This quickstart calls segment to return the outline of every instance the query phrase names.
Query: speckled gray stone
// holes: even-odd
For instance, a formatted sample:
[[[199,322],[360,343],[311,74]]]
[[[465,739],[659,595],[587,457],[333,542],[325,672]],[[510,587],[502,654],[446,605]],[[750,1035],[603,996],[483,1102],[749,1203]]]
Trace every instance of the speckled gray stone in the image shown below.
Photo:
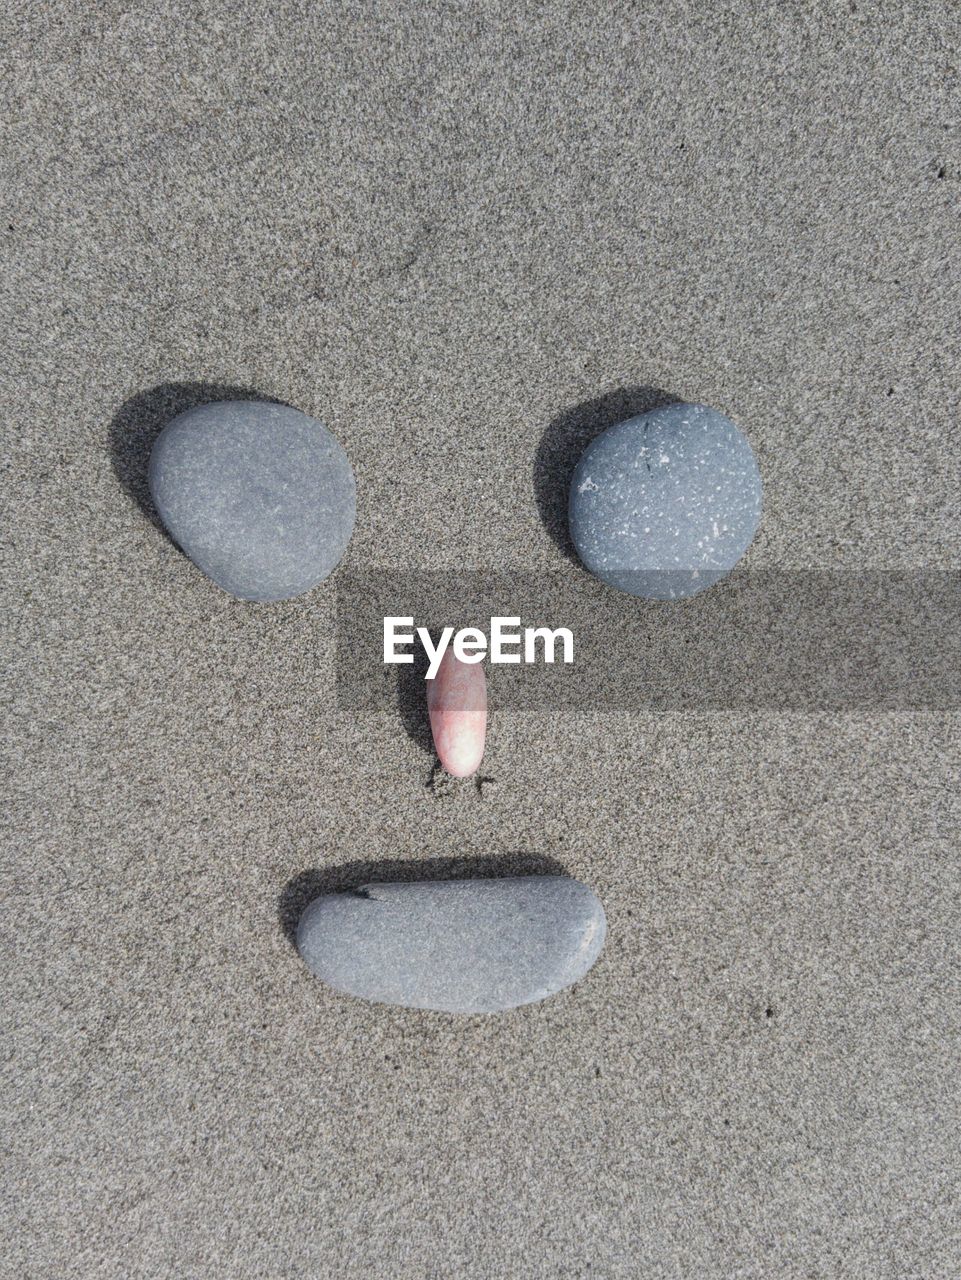
[[[589,444],[575,470],[569,497],[569,522],[573,542],[586,569],[606,583],[636,596],[673,600],[693,595],[727,575],[749,547],[761,517],[762,482],[750,443],[734,423],[711,407],[673,403],[613,426]]]
[[[602,904],[587,886],[560,875],[511,878],[369,884],[353,891],[322,896],[308,906],[298,925],[297,945],[310,970],[338,991],[371,1000],[410,1007],[461,1013],[495,1012],[546,998],[580,979],[592,966],[603,946],[606,926]]]
[[[352,469],[342,446],[323,424],[290,407],[254,401],[224,401],[193,408],[173,419],[159,436],[152,451],[149,470],[150,492],[165,526],[183,551],[223,589],[245,600],[266,602],[289,598],[305,592],[328,576],[343,555],[355,521],[356,491]]]

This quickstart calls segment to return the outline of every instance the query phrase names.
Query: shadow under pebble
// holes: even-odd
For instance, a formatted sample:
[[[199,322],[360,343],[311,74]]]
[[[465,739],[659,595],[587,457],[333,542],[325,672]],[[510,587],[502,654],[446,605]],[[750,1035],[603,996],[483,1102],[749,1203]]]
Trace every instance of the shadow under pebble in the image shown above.
[[[570,484],[576,465],[585,448],[594,438],[613,425],[665,405],[680,402],[680,397],[653,386],[639,385],[620,388],[599,397],[576,404],[553,419],[539,441],[533,464],[533,486],[541,520],[559,549],[574,563],[579,563],[569,532],[568,521],[568,499]]]
[[[328,868],[309,869],[292,878],[279,894],[277,907],[280,924],[289,942],[295,946],[298,920],[308,904],[323,893],[348,892],[368,883],[391,882],[410,882],[543,875],[567,876],[567,870],[553,858],[525,853],[510,854],[479,858],[462,857],[438,858],[417,861],[392,859],[371,861],[355,861]]]
[[[156,438],[171,419],[191,408],[211,402],[230,400],[251,400],[269,403],[282,403],[251,389],[224,384],[197,381],[164,383],[145,390],[127,399],[114,416],[109,428],[108,445],[113,468],[122,488],[156,527],[166,532],[150,497],[147,476],[150,453]]]
[[[434,754],[434,744],[428,715],[426,674],[429,663],[425,648],[418,642],[413,647],[414,664],[401,664],[396,667],[396,695],[398,712],[405,731],[412,741],[427,752]]]

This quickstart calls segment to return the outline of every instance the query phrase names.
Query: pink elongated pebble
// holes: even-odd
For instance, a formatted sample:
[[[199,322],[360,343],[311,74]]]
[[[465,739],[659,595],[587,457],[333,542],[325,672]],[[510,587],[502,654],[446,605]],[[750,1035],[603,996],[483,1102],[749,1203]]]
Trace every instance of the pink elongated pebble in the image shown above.
[[[441,766],[454,777],[468,777],[477,771],[483,757],[486,737],[487,705],[486,675],[482,663],[471,664],[460,661],[449,647],[444,655],[433,680],[427,681],[427,702],[432,735]]]

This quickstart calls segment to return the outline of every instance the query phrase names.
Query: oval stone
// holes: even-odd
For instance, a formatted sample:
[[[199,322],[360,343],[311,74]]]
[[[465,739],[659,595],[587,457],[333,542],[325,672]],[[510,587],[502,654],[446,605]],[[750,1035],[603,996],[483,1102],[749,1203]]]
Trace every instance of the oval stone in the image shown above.
[[[302,594],[326,578],[341,559],[354,527],[357,493],[352,468],[340,443],[322,423],[291,407],[254,401],[228,401],[194,407],[170,421],[154,444],[149,467],[149,489],[162,521],[177,544],[220,587],[241,599],[262,602],[281,600]]]
[[[573,542],[585,567],[602,581],[632,595],[656,599],[676,599],[691,596],[723,578],[736,565],[752,541],[761,516],[762,483],[751,445],[735,424],[718,411],[703,405],[671,404],[613,426],[591,442],[580,459],[572,481],[569,500],[569,523]]]
[[[466,663],[457,658],[452,649],[448,648],[433,679],[426,682],[429,719],[436,750],[441,766],[454,777],[467,777],[476,772],[483,758],[486,737],[487,705],[486,675],[482,663]]]
[[[591,967],[602,949],[606,926],[602,904],[587,886],[563,876],[533,876],[511,878],[370,884],[348,892],[327,894],[310,903],[298,925],[297,946],[309,969],[337,991],[373,1001],[416,1008],[468,1014],[500,1011],[546,998],[580,979]]]

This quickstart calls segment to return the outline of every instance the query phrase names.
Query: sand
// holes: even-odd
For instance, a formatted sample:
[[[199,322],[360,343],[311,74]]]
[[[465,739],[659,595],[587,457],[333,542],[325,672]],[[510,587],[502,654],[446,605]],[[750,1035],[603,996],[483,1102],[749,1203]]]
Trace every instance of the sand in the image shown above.
[[[156,527],[142,485],[149,440],[178,408],[227,394],[272,396],[326,421],[346,447],[358,477],[358,522],[342,571],[502,568],[579,574],[564,552],[558,486],[572,447],[604,422],[672,396],[712,404],[735,419],[756,446],[766,505],[749,564],[764,569],[956,569],[961,561],[959,11],[953,4],[682,5],[247,4],[15,4],[7,9],[1,124],[5,670],[3,853],[2,1275],[14,1277],[426,1277],[956,1280],[961,1271],[958,788],[961,716],[950,708],[898,713],[591,709],[493,710],[483,785],[431,786],[431,756],[415,706],[359,713],[337,702],[337,579],[286,605],[248,606],[217,591]],[[606,906],[610,941],[592,973],[569,993],[501,1017],[455,1018],[366,1005],[328,993],[302,966],[289,940],[297,910],[318,886],[476,869],[562,869],[591,884]]]

